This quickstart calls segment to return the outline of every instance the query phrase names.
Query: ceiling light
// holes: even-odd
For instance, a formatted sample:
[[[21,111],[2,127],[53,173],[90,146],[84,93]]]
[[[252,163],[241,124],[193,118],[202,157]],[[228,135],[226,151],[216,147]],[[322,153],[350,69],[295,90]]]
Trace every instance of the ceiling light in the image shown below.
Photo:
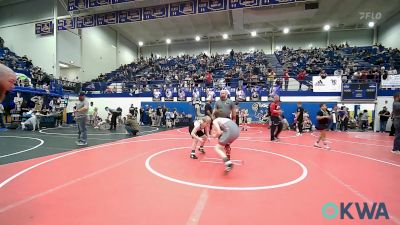
[[[142,41],[139,41],[138,43],[141,48],[144,44]]]
[[[323,29],[326,31],[329,31],[331,27],[329,26],[331,25],[324,25]]]
[[[257,32],[256,31],[252,31],[251,34],[252,38],[253,37],[257,36]]]
[[[374,27],[375,23],[372,21],[371,20],[368,24],[368,25],[370,28]]]
[[[166,39],[166,44],[170,44],[171,43],[171,39]]]
[[[223,39],[228,39],[228,34],[223,34],[222,38],[223,36]]]
[[[200,36],[196,36],[195,39],[196,41],[200,41],[201,40]]]
[[[285,34],[289,33],[290,29],[288,28],[284,28],[283,31],[284,35]]]
[[[59,63],[59,66],[62,68],[68,68],[69,66],[65,64],[61,63]]]

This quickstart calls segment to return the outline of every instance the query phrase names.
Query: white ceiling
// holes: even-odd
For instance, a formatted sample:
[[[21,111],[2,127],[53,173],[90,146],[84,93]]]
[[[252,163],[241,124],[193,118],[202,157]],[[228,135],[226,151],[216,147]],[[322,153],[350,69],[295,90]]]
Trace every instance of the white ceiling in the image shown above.
[[[378,25],[400,11],[400,0],[395,0],[319,0],[319,9],[313,10],[304,10],[304,3],[299,3],[280,6],[228,11],[172,18],[128,24],[123,24],[112,27],[134,42],[143,41],[147,43],[164,42],[166,38],[170,38],[174,40],[193,39],[195,35],[208,36],[219,36],[225,32],[231,35],[246,34],[254,30],[258,32],[280,32],[284,27],[288,27],[293,31],[321,30],[324,24],[330,24],[333,29],[349,29],[366,28],[368,22],[373,19],[360,19],[362,12],[381,13],[381,18],[375,21]]]

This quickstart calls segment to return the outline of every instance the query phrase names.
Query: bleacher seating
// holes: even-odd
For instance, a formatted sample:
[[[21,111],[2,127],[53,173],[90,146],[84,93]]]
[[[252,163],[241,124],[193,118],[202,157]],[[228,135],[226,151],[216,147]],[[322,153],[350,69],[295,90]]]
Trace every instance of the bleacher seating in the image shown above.
[[[0,63],[4,64],[9,67],[15,72],[19,74],[18,78],[22,78],[24,80],[18,79],[16,85],[16,90],[23,92],[28,92],[40,94],[61,95],[63,94],[63,86],[61,81],[54,79],[53,75],[42,72],[41,68],[32,66],[32,60],[29,60],[27,56],[19,56],[8,48],[4,46],[0,49]],[[23,74],[25,76],[19,76]]]

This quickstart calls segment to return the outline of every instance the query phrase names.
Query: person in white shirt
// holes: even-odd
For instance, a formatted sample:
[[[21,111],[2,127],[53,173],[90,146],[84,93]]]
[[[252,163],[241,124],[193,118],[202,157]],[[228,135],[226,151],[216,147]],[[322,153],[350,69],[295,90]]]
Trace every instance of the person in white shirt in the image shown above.
[[[192,142],[192,148],[190,156],[191,159],[199,159],[196,155],[196,149],[203,154],[205,154],[204,147],[206,140],[210,140],[210,130],[211,118],[208,116],[206,116],[201,119],[197,120],[193,122],[189,125],[189,133],[191,136],[193,141]],[[200,145],[197,149],[197,146],[200,142]]]
[[[339,68],[335,70],[334,73],[335,76],[342,76],[344,72],[343,71],[341,68]]]
[[[21,112],[21,107],[23,102],[23,98],[21,96],[19,92],[18,91],[16,97],[14,97],[15,109],[17,112]]]

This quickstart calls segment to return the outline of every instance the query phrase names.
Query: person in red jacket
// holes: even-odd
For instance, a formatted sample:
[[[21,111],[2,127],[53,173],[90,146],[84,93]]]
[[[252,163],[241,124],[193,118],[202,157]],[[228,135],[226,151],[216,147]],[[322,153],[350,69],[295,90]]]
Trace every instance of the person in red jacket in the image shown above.
[[[284,81],[284,90],[286,91],[288,90],[289,80],[290,77],[288,69],[284,69],[283,77]]]
[[[297,78],[297,79],[299,83],[299,91],[301,90],[303,83],[304,85],[304,79],[305,81],[306,75],[307,75],[305,70],[303,69],[298,73]]]
[[[213,77],[211,72],[209,71],[208,71],[205,77],[207,86],[208,87],[212,86],[213,81]]]
[[[274,100],[270,105],[269,107],[271,118],[271,141],[275,141],[279,140],[279,134],[281,133],[283,126],[281,118],[281,116],[283,112],[280,107],[280,97],[275,95]]]

